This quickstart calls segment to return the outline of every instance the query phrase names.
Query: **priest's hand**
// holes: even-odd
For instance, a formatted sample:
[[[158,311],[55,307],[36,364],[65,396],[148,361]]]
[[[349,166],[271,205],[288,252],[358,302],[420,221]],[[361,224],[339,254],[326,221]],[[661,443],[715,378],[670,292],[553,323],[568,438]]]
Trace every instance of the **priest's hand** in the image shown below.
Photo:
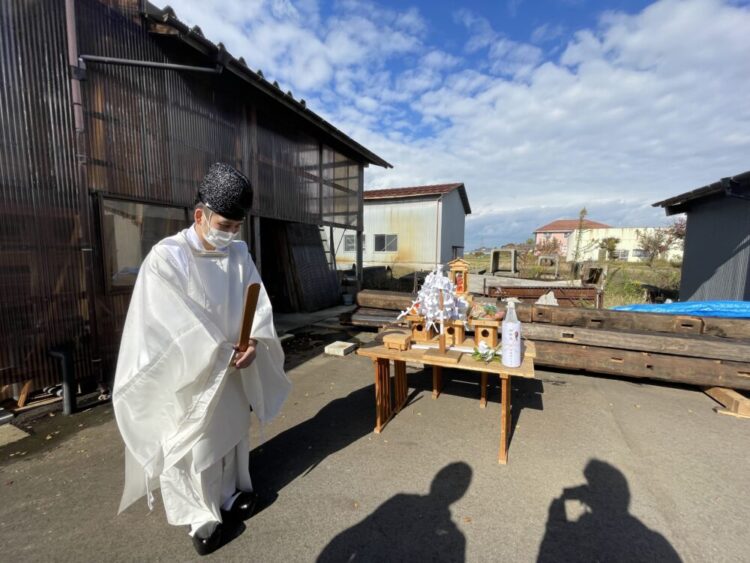
[[[256,356],[256,349],[257,341],[254,339],[250,339],[248,347],[244,352],[240,351],[236,346],[235,348],[236,352],[233,361],[235,367],[239,369],[243,369],[249,366],[254,360]]]

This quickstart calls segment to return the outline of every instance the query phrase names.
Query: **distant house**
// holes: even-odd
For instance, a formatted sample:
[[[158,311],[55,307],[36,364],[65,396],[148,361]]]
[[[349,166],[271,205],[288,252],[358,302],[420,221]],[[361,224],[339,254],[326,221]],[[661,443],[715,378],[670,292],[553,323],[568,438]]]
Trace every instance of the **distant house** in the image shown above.
[[[567,256],[569,246],[568,241],[573,231],[579,228],[580,224],[580,219],[564,219],[554,221],[539,228],[534,231],[535,239],[535,244],[537,247],[546,243],[551,243],[552,240],[557,240],[559,244],[559,254],[563,256]],[[584,220],[583,225],[584,229],[603,228],[607,228],[610,226],[596,221]]]
[[[680,294],[681,301],[714,300],[750,300],[750,171],[740,174],[653,204],[656,207],[664,208],[667,215],[686,213],[687,217]]]
[[[576,244],[578,248],[578,260],[607,260],[606,250],[601,247],[601,242],[611,237],[617,239],[614,252],[610,258],[630,262],[639,262],[648,258],[648,253],[640,248],[639,234],[652,234],[656,231],[662,230],[666,231],[667,227],[626,227],[620,228],[611,227],[586,229],[582,231],[574,230],[567,239],[569,243],[567,248],[566,261],[575,261]],[[659,258],[670,260],[681,260],[683,250],[674,246]],[[580,237],[580,243],[576,242]]]
[[[363,226],[364,230],[361,240],[364,266],[401,266],[417,269],[431,269],[438,263],[444,264],[457,257],[463,256],[464,246],[465,216],[472,213],[464,183],[445,184],[397,188],[368,190],[364,192]],[[357,260],[357,233],[351,230],[335,229],[333,238],[338,268],[348,268]]]

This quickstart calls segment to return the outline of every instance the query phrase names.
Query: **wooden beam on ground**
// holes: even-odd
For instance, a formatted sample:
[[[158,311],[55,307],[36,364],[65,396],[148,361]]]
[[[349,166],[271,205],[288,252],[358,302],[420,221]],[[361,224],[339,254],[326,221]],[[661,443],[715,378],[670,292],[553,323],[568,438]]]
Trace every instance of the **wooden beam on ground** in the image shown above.
[[[564,308],[551,306],[533,305],[532,322],[595,329],[692,334],[698,334],[726,338],[750,340],[750,319],[731,319],[691,316],[679,316],[662,314],[577,308]]]
[[[17,401],[17,407],[21,408],[25,406],[28,399],[28,396],[31,390],[32,380],[27,380],[23,385]]]
[[[552,291],[561,308],[567,308],[580,307],[585,304],[595,306],[600,304],[599,295],[599,290],[595,287],[557,287],[541,286],[537,287],[519,286],[487,286],[486,291],[489,296],[504,299],[514,297],[526,303],[533,303],[543,295]]]
[[[725,410],[717,410],[723,414],[729,414],[744,418],[750,418],[750,399],[734,390],[720,387],[713,387],[709,388],[705,388],[704,392],[713,399],[725,407]]]
[[[359,306],[364,308],[383,309],[397,311],[403,311],[410,307],[414,299],[411,294],[392,291],[366,290],[362,290],[357,293],[356,301]]]
[[[750,339],[750,319],[738,319],[716,318],[703,317],[704,327],[703,333],[709,335],[726,338],[746,339]]]
[[[536,341],[548,341],[593,346],[623,350],[650,352],[683,356],[743,362],[750,362],[750,342],[733,341],[707,336],[695,336],[676,334],[661,334],[580,328],[576,327],[563,327],[540,323],[523,324],[522,332],[526,338]]]
[[[536,343],[536,365],[639,378],[646,378],[705,387],[722,387],[746,390],[750,390],[750,362],[737,362],[688,357],[653,353],[538,340]]]
[[[687,333],[686,327],[680,326],[681,330],[676,330],[675,317],[671,315],[614,311],[600,309],[562,308],[551,306],[534,305],[532,314],[533,322],[538,323],[596,329],[643,331],[672,333],[676,332]],[[687,319],[691,320],[697,328],[692,331],[697,334],[701,333],[702,322],[700,317],[681,317],[681,324],[687,324]]]
[[[62,397],[49,397],[49,398],[32,401],[31,403],[26,404],[22,407],[10,408],[9,409],[13,414],[17,415],[24,412],[37,408],[62,401]]]

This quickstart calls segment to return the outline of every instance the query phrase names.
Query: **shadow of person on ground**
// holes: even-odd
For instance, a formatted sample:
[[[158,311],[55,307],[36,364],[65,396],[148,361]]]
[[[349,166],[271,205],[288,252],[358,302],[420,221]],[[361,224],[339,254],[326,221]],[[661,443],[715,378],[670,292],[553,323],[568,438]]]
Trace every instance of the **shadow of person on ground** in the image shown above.
[[[625,476],[614,466],[599,460],[591,460],[583,471],[588,483],[576,487],[563,489],[562,494],[551,502],[545,535],[541,543],[538,558],[538,562],[584,561],[644,561],[677,562],[682,561],[670,543],[659,533],[650,529],[628,512],[630,497],[629,487]]]
[[[262,510],[272,503],[278,493],[292,481],[311,471],[326,458],[353,443],[373,431],[375,423],[374,410],[374,385],[369,385],[354,391],[345,397],[333,400],[324,406],[312,417],[282,432],[256,448],[250,453],[250,469],[253,483],[261,497],[258,510]]]
[[[544,411],[543,399],[544,384],[550,382],[539,379],[531,379],[515,377],[511,379],[511,420],[509,440],[512,441],[521,413],[525,409]],[[470,372],[446,368],[442,372],[443,384],[441,395],[452,395],[476,401],[479,410],[480,386],[480,374],[476,372]],[[428,397],[432,390],[432,367],[427,367],[420,371],[408,374],[409,387],[413,390],[410,395],[409,405],[417,394]],[[487,408],[490,412],[487,416],[494,416],[501,401],[501,388],[500,379],[496,376],[489,376],[488,381],[487,397],[488,401]]]
[[[434,478],[428,495],[398,494],[387,501],[361,522],[337,535],[324,549],[317,559],[318,563],[349,562],[397,562],[432,561],[461,562],[465,560],[466,542],[465,537],[452,520],[449,507],[463,496],[468,489],[472,476],[472,470],[466,463],[458,462],[448,465],[439,471]]]

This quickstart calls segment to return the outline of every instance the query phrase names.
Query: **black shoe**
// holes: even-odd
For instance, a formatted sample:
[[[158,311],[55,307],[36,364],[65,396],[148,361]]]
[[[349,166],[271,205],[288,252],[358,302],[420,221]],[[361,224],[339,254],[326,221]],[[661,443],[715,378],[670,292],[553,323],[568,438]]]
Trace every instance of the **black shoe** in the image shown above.
[[[258,502],[258,495],[254,492],[240,492],[228,512],[222,511],[222,516],[228,516],[230,519],[242,521],[249,519],[254,514],[256,506]]]
[[[217,550],[222,544],[222,532],[223,528],[221,523],[219,522],[210,536],[203,538],[196,535],[192,536],[192,543],[197,553],[202,556],[207,555]]]

